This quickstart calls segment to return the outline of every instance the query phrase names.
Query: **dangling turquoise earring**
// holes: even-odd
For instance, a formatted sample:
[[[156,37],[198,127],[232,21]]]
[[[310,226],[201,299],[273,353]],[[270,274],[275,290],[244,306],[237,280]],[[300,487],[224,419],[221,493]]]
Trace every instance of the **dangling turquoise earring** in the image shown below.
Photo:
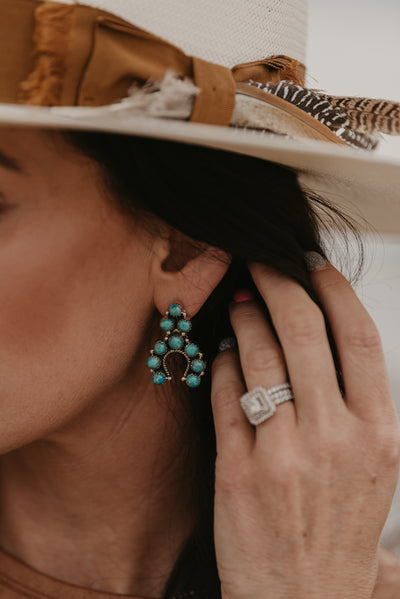
[[[186,382],[188,386],[193,388],[199,386],[206,366],[203,355],[199,350],[198,346],[190,341],[186,334],[191,330],[192,325],[181,305],[175,303],[169,306],[169,307],[160,323],[161,329],[166,333],[163,340],[158,340],[150,351],[151,355],[147,360],[147,364],[153,373],[152,380],[157,385],[163,384],[166,380],[171,381],[172,377],[166,363],[167,357],[172,353],[179,353],[185,356],[187,363],[187,367],[181,380]]]

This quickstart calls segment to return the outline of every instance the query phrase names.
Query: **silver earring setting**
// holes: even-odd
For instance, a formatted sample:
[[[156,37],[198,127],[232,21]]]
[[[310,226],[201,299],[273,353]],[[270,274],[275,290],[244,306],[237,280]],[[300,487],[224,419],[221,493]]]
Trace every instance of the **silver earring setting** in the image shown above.
[[[187,333],[191,330],[192,325],[185,311],[180,304],[176,303],[170,305],[163,318],[160,323],[160,326],[165,335],[163,339],[156,342],[150,351],[151,355],[147,360],[147,364],[151,371],[154,384],[161,385],[167,381],[171,381],[172,377],[166,362],[169,355],[173,353],[178,353],[184,356],[188,362],[182,379],[190,388],[199,387],[206,365],[198,346],[189,340]]]

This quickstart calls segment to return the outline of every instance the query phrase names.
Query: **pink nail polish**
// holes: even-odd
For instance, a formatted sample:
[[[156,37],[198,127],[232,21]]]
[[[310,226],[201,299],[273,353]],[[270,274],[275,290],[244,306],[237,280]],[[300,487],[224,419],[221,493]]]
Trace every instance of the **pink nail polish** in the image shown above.
[[[237,289],[233,295],[233,301],[237,303],[253,300],[254,298],[253,294],[247,289]]]

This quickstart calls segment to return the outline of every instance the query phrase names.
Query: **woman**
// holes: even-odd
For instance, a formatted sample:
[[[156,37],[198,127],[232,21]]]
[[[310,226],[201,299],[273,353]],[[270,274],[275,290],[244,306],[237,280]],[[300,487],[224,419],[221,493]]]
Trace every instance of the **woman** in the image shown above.
[[[305,195],[294,172],[286,167],[243,155],[136,136],[2,125],[0,138],[2,213],[2,335],[4,352],[3,413],[0,502],[1,592],[7,598],[24,597],[223,597],[227,599],[283,597],[384,597],[378,574],[378,542],[395,487],[399,463],[398,427],[377,329],[344,277],[321,257],[328,258],[319,234],[331,217],[357,234],[352,224],[314,194]],[[192,389],[180,379],[186,362],[173,354],[167,363],[173,380],[156,386],[146,363],[154,346],[165,337],[159,318],[178,302],[193,325],[187,336],[201,351],[207,363],[199,385]],[[255,387],[273,388],[290,378],[294,399],[278,406],[272,418],[252,427],[238,400]],[[219,340],[234,333],[238,345],[218,353]]]

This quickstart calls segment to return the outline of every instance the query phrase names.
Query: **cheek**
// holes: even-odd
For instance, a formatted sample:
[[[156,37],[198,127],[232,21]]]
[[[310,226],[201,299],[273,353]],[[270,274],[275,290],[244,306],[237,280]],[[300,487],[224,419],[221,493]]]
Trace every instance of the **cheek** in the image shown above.
[[[150,290],[147,284],[147,269],[148,251],[128,233],[120,221],[100,218],[88,218],[82,214],[76,219],[53,213],[52,217],[36,219],[30,231],[7,240],[0,235],[0,370],[0,452],[9,449],[8,443],[19,445],[38,438],[74,417],[99,394],[120,378],[132,359],[147,320],[140,307],[150,307]]]

